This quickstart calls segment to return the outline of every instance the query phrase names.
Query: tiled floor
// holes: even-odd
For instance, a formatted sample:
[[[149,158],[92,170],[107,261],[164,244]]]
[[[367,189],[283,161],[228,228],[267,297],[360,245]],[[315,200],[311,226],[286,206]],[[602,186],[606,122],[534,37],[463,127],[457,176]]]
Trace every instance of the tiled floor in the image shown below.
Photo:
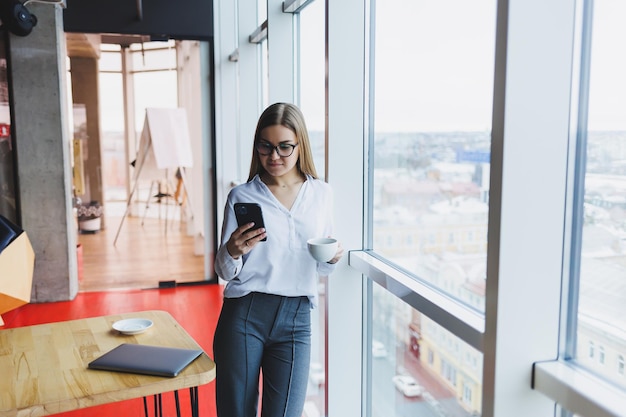
[[[98,292],[81,292],[74,301],[50,303],[29,304],[4,314],[5,328],[8,328],[81,318],[146,310],[166,310],[173,316],[211,357],[214,332],[222,302],[222,286],[215,284],[179,287],[167,289],[133,290]],[[66,417],[108,416],[115,417],[138,417],[143,415],[143,400],[137,399],[84,409],[56,415]],[[199,388],[200,417],[212,417],[216,415],[213,382]],[[163,416],[175,416],[176,412],[173,400],[173,394],[166,394],[163,398]],[[181,393],[182,412],[184,416],[190,416],[187,392]]]

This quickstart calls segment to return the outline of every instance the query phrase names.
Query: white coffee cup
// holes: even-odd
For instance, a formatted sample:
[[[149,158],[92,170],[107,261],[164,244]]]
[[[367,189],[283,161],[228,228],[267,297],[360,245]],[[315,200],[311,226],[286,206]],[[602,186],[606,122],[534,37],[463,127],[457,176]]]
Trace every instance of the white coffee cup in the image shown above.
[[[327,262],[331,260],[335,255],[338,249],[338,241],[333,238],[312,238],[307,241],[307,244],[309,252],[318,262]]]

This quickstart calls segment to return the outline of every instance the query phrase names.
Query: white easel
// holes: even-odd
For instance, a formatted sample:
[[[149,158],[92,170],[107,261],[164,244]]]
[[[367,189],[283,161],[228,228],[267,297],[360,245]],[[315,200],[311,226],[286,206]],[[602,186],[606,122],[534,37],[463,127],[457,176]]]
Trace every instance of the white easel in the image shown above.
[[[163,170],[178,169],[181,176],[183,191],[189,200],[189,193],[187,187],[187,181],[184,168],[192,168],[193,162],[186,111],[181,108],[147,108],[136,162],[133,188],[128,198],[126,210],[121,220],[114,242],[115,246],[125,219],[130,211],[133,197],[137,189],[140,177],[150,175],[151,179],[162,177]],[[192,220],[193,216],[191,200],[188,204]]]
[[[170,191],[171,186],[169,178],[169,170],[166,168],[164,179],[152,180],[150,186],[148,194],[145,203],[144,213],[142,217],[141,226],[143,226],[149,210],[151,203],[150,204],[151,199],[156,198],[159,206],[159,220],[161,217],[161,206],[165,200],[165,233],[167,236],[167,231],[169,215],[169,200],[174,198],[174,195]],[[153,190],[156,190],[156,194],[153,196]],[[182,205],[180,208],[182,215]],[[174,200],[175,204],[176,200]]]

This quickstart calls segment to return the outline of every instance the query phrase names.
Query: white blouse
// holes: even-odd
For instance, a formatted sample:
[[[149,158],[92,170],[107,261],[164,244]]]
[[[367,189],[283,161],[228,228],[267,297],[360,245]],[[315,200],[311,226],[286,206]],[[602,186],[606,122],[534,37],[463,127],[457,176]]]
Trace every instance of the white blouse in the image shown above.
[[[220,247],[216,256],[215,269],[218,276],[227,281],[223,296],[230,298],[241,297],[251,292],[259,292],[287,296],[308,296],[313,307],[317,305],[318,275],[326,276],[334,270],[335,264],[319,263],[308,253],[307,240],[311,238],[333,236],[333,198],[331,186],[324,181],[307,176],[290,211],[281,204],[257,175],[249,182],[237,186],[230,191],[225,208]],[[226,248],[226,244],[234,230],[238,227],[234,211],[234,204],[240,202],[254,202],[261,206],[268,240],[260,242],[247,254],[237,259],[232,258]]]

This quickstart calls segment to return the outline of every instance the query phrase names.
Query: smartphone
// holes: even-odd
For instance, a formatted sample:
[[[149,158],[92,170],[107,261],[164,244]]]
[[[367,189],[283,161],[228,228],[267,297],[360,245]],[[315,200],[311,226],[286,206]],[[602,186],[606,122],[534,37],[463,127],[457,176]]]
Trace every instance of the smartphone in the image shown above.
[[[235,203],[234,206],[235,215],[237,220],[238,226],[241,226],[250,222],[254,222],[253,230],[260,228],[265,228],[261,207],[258,203]],[[267,237],[261,240],[266,242]]]

